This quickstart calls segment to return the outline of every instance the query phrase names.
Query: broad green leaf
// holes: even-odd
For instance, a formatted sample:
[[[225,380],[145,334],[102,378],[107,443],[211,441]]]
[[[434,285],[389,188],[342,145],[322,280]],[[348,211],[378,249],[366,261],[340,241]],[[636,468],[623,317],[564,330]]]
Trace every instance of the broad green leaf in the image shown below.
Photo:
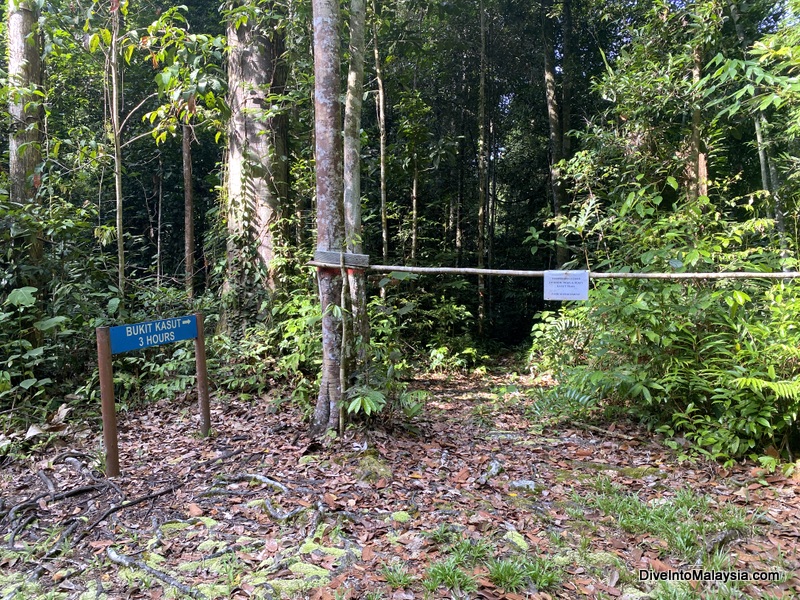
[[[49,319],[44,320],[34,323],[35,328],[41,331],[46,331],[55,327],[59,324],[67,320],[67,318],[63,316],[57,316]]]
[[[20,382],[19,387],[23,388],[23,389],[27,390],[35,384],[36,384],[37,380],[36,378],[30,378]]]
[[[404,315],[413,310],[416,306],[414,302],[409,302],[406,304],[398,310],[397,309],[397,314],[400,315]]]
[[[35,302],[34,293],[38,291],[36,287],[26,286],[25,287],[17,288],[10,292],[5,302],[15,306],[32,306]]]

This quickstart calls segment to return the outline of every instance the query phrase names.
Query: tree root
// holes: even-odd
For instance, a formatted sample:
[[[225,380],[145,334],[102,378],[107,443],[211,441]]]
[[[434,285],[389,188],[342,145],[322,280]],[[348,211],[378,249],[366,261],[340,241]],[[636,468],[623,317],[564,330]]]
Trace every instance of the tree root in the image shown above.
[[[82,540],[89,532],[101,522],[106,519],[111,515],[119,511],[130,507],[167,494],[180,488],[183,484],[177,484],[156,492],[134,499],[126,501],[116,506],[110,508],[105,511],[90,524],[86,527],[76,539],[74,543],[76,544]]]
[[[265,485],[270,486],[283,493],[288,493],[288,488],[282,484],[276,481],[262,475],[253,473],[244,473],[222,477],[221,480],[225,482],[241,482],[255,480]]]
[[[183,583],[166,573],[158,570],[135,558],[117,553],[113,548],[108,547],[106,553],[111,561],[129,568],[135,568],[144,571],[165,583],[175,588],[183,594],[199,600],[205,600],[208,598],[201,592]]]
[[[40,469],[37,471],[37,475],[45,484],[48,489],[48,491],[51,495],[55,495],[58,491],[56,484],[46,475],[44,471]]]
[[[17,513],[21,513],[31,509],[35,509],[39,502],[49,497],[50,501],[57,501],[82,494],[92,492],[97,492],[104,491],[108,487],[104,483],[90,486],[83,486],[64,491],[56,494],[44,493],[38,495],[28,500],[26,500],[12,507],[4,517],[0,521],[0,525],[7,520],[9,525],[13,527]],[[20,529],[15,530],[18,533]]]
[[[28,580],[32,582],[38,579],[44,572],[46,570],[43,563],[57,554],[61,551],[61,545],[75,530],[79,526],[80,521],[76,519],[61,533],[53,545],[38,561],[40,564],[29,575]]]
[[[7,545],[8,549],[13,549],[14,547],[16,536],[29,524],[36,519],[36,515],[31,513],[28,517],[21,521],[21,523],[11,531]]]

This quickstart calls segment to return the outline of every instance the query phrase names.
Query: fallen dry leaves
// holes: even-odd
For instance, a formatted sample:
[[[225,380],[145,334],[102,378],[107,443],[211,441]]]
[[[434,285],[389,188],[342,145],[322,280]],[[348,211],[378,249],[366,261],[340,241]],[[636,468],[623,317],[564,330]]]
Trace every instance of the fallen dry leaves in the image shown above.
[[[68,554],[47,556],[46,571],[55,574],[69,564],[76,568],[59,579],[41,578],[39,582],[76,599],[98,580],[110,598],[161,598],[167,588],[157,581],[148,590],[120,576],[118,567],[101,559],[110,546],[132,555],[149,551],[156,538],[161,568],[181,575],[181,581],[192,589],[215,580],[216,574],[204,569],[180,571],[181,566],[225,551],[244,571],[273,563],[272,577],[292,579],[291,559],[309,539],[322,547],[348,548],[347,554],[334,555],[311,548],[302,561],[331,572],[330,583],[303,595],[315,599],[361,598],[370,590],[398,600],[421,597],[421,588],[391,589],[381,574],[381,565],[402,561],[412,576],[421,578],[430,564],[445,555],[430,533],[444,527],[457,530],[465,540],[492,540],[498,557],[512,549],[502,536],[509,531],[520,532],[536,556],[567,556],[588,534],[570,514],[577,496],[589,494],[597,477],[605,476],[647,502],[671,497],[686,486],[712,498],[715,503],[734,503],[764,516],[756,534],[726,547],[739,569],[765,570],[779,565],[789,573],[797,569],[800,497],[796,481],[741,465],[727,471],[712,463],[677,463],[670,451],[630,424],[612,423],[608,435],[566,422],[551,430],[526,417],[523,397],[491,394],[508,379],[501,375],[479,379],[434,377],[414,383],[432,393],[425,414],[414,423],[418,431],[350,429],[341,439],[323,442],[309,439],[298,411],[284,405],[277,414],[268,398],[253,403],[225,397],[213,403],[213,437],[198,438],[192,403],[163,402],[120,416],[121,476],[112,487],[54,500],[44,481],[63,491],[86,485],[101,474],[85,471],[100,441],[100,430],[90,446],[52,449],[28,462],[5,460],[1,490],[6,542],[13,531],[7,511],[35,497],[36,520],[13,533],[15,547],[31,546],[53,530],[81,517],[77,533],[112,506],[175,486],[176,490],[117,511],[97,523]],[[611,553],[626,567],[594,569],[577,561],[564,567],[564,580],[553,590],[506,594],[481,573],[475,598],[497,599],[620,598],[626,586],[649,589],[634,580],[638,569],[667,571],[683,567],[658,537],[621,531],[613,517],[588,509],[583,516],[597,526],[588,542],[590,551]],[[790,598],[800,593],[800,581],[794,576],[784,583],[758,584],[750,592]],[[29,572],[30,564],[8,553],[0,555],[0,573]],[[250,598],[259,587],[243,579],[223,597]],[[185,527],[169,535],[158,533],[163,523],[184,523]],[[365,456],[380,462],[386,470],[364,472]],[[535,483],[535,492],[510,485],[519,481]],[[65,451],[75,457],[84,470],[64,459]],[[481,476],[498,463],[502,468],[492,477]],[[259,474],[263,480],[236,478],[243,473]]]

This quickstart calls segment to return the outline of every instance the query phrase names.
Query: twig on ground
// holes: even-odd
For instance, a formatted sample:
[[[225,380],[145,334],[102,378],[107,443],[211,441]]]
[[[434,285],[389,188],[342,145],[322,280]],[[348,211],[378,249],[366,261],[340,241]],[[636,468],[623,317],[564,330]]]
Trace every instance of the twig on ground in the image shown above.
[[[113,548],[108,547],[106,552],[111,561],[117,564],[130,568],[135,568],[144,571],[176,589],[182,593],[197,599],[206,599],[207,597],[201,592],[183,583],[166,573],[156,569],[137,559],[117,553]]]

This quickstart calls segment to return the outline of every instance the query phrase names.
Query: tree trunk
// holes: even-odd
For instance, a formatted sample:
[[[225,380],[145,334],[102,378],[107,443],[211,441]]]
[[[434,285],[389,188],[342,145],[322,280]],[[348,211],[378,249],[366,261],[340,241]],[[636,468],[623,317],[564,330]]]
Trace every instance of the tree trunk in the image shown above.
[[[350,58],[344,120],[344,170],[343,174],[345,235],[347,252],[363,253],[361,213],[361,165],[360,161],[361,143],[360,133],[362,108],[364,68],[365,29],[365,15],[366,9],[364,0],[352,0],[350,10],[350,37],[349,46]],[[352,366],[345,371],[355,373],[365,367],[366,349],[369,337],[369,324],[366,306],[366,289],[365,274],[363,270],[348,269],[347,275],[352,328],[349,337],[356,352],[355,356],[342,356],[344,365],[350,357],[356,358],[355,370]]]
[[[7,8],[8,63],[10,132],[9,141],[9,164],[10,202],[23,205],[35,202],[36,191],[35,178],[35,169],[41,162],[41,133],[42,113],[40,100],[35,94],[42,84],[42,67],[38,39],[34,33],[38,19],[38,12],[33,2],[23,2],[19,0],[9,0]],[[38,263],[41,258],[42,246],[37,233],[33,232],[19,243],[26,246],[25,250],[32,264]],[[31,280],[25,280],[23,284],[36,284]]]
[[[373,30],[373,39],[375,68],[377,85],[376,108],[378,122],[380,142],[380,203],[382,246],[382,256],[384,264],[388,264],[389,244],[389,239],[387,205],[387,148],[388,142],[386,120],[386,101],[378,39],[378,18],[376,2],[372,0],[372,9],[374,17]]]
[[[552,8],[552,0],[543,0],[542,7],[544,70],[544,76],[549,129],[550,151],[550,175],[553,198],[553,213],[556,219],[563,216],[566,208],[566,194],[561,179],[559,164],[563,157],[563,134],[557,99],[555,57],[554,30],[553,20],[550,15]],[[556,265],[559,269],[569,259],[568,250],[564,245],[558,244],[556,250]]]
[[[120,304],[124,304],[125,272],[125,263],[123,225],[123,198],[122,175],[121,131],[120,110],[120,101],[121,93],[119,57],[119,36],[121,15],[118,7],[112,10],[112,31],[109,64],[111,79],[111,114],[114,155],[114,170],[116,209],[116,223],[118,266],[118,285]]]
[[[780,185],[778,173],[771,154],[766,136],[769,124],[763,111],[759,110],[754,118],[754,123],[762,183],[762,188],[770,193],[773,200],[774,216],[779,235],[782,251],[787,248],[786,233],[782,202],[778,189]],[[742,48],[743,57],[747,59],[749,42],[746,37],[741,22],[741,17],[739,9],[735,0],[729,0],[728,5],[735,28],[736,34]]]
[[[411,252],[410,256],[412,264],[416,264],[418,244],[418,191],[419,173],[418,160],[416,154],[413,158],[412,182],[411,193],[412,213]]]
[[[700,103],[700,92],[696,90],[692,115],[691,148],[690,182],[691,198],[696,199],[701,196],[708,196],[708,181],[707,158],[702,141],[702,113]],[[699,84],[702,74],[702,50],[696,46],[693,50],[692,78],[695,85]]]
[[[573,78],[578,71],[576,63],[577,58],[574,43],[573,18],[573,0],[563,0],[562,42],[563,46],[563,58],[561,119],[562,157],[569,159],[571,155],[571,138],[569,134],[571,128],[573,93]]]
[[[261,28],[256,23],[231,21],[228,25],[228,74],[231,115],[229,123],[229,147],[227,193],[229,209],[228,221],[230,235],[239,241],[240,247],[232,248],[229,258],[229,276],[236,280],[237,263],[248,258],[241,255],[244,246],[254,243],[258,258],[268,270],[268,286],[275,288],[275,274],[272,264],[275,254],[275,226],[280,218],[282,205],[288,192],[287,131],[287,120],[284,113],[264,119],[263,111],[268,107],[267,94],[281,95],[284,91],[287,73],[281,57],[284,51],[283,33],[273,28],[269,37],[260,32]]]
[[[478,145],[478,228],[477,237],[478,269],[485,268],[485,220],[487,189],[487,157],[486,112],[486,82],[487,60],[486,33],[486,20],[483,0],[480,0],[479,6],[480,14],[480,67],[479,82]],[[485,279],[484,275],[478,275],[478,333],[482,335],[486,312],[485,293]]]
[[[344,251],[343,197],[342,192],[342,153],[340,91],[340,14],[338,0],[312,0],[314,36],[316,193],[317,199],[317,251]],[[342,405],[343,383],[340,378],[341,344],[340,319],[332,309],[340,303],[342,283],[339,269],[318,268],[318,279],[322,316],[322,339],[323,361],[319,394],[311,421],[310,432],[312,436],[320,435],[329,429],[337,429]]]
[[[185,270],[185,288],[187,296],[191,299],[194,295],[194,247],[195,243],[194,232],[194,200],[191,145],[192,137],[192,131],[190,125],[184,124],[182,128],[183,179],[184,185],[184,216],[185,234],[184,238]]]
[[[461,266],[463,245],[462,226],[461,212],[465,199],[465,155],[466,147],[465,138],[466,107],[463,102],[459,112],[458,165],[457,198],[455,210],[455,248],[456,254],[455,263],[456,267]],[[460,96],[462,99],[466,97],[466,57],[462,54],[461,73]]]

